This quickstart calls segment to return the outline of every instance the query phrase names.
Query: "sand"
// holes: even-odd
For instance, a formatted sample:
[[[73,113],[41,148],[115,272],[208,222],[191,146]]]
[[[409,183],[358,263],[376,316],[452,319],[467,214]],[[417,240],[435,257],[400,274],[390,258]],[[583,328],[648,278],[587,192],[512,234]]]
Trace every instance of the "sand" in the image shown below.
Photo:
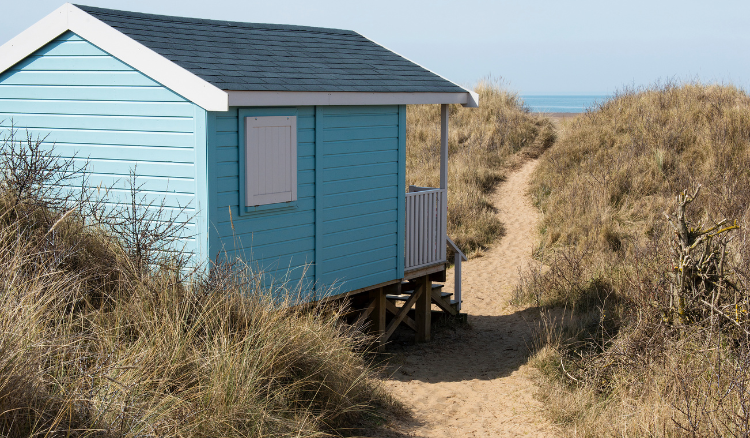
[[[545,420],[541,412],[541,403],[533,397],[537,389],[532,379],[536,371],[527,364],[528,348],[538,316],[538,311],[513,307],[509,303],[519,279],[519,270],[529,267],[537,233],[538,211],[533,207],[527,194],[528,182],[537,160],[527,162],[498,187],[493,197],[499,215],[506,228],[506,235],[482,256],[463,263],[463,312],[468,314],[470,328],[438,331],[431,343],[415,345],[392,345],[391,377],[386,383],[391,392],[411,410],[413,418],[396,420],[391,426],[388,436],[444,437],[538,437],[558,435],[554,426]],[[452,292],[452,272],[445,289]]]

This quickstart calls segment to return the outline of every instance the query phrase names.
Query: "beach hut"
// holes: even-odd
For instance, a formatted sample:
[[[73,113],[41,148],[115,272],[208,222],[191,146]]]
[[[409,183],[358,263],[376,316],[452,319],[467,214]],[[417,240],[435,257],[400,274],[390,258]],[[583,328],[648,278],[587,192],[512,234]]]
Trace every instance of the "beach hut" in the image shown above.
[[[429,338],[430,303],[455,313],[461,298],[452,300],[431,283],[445,278],[446,258],[447,153],[448,103],[477,107],[478,96],[353,31],[298,26],[242,23],[155,15],[65,4],[0,48],[0,120],[46,138],[61,156],[88,160],[91,185],[112,185],[114,197],[127,192],[122,184],[135,168],[144,193],[167,208],[183,209],[191,217],[190,236],[184,243],[197,262],[210,262],[221,254],[251,258],[271,279],[310,282],[308,300],[321,300],[328,294],[362,297],[362,318],[370,318],[385,340],[401,321],[415,328],[420,339]],[[434,188],[405,187],[406,108],[410,104],[442,104],[441,187]]]

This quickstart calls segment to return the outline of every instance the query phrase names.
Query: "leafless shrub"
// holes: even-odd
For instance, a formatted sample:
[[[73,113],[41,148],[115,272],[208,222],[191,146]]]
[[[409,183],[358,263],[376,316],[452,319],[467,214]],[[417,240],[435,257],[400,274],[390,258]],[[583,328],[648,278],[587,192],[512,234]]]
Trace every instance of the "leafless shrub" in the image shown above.
[[[303,309],[291,307],[284,291],[260,288],[255,272],[227,263],[185,279],[182,262],[190,255],[178,252],[171,265],[157,253],[182,237],[183,220],[159,212],[165,204],[146,203],[132,177],[129,204],[118,219],[114,209],[91,218],[81,214],[91,206],[80,196],[50,200],[36,198],[55,191],[57,187],[43,188],[61,181],[54,170],[68,171],[64,165],[44,154],[41,143],[33,143],[33,148],[14,152],[15,162],[29,163],[22,184],[0,182],[0,436],[141,437],[186,436],[322,436],[350,431],[394,406],[361,350],[366,350],[367,340],[341,323],[343,309],[331,306]],[[8,187],[24,188],[9,195],[1,190]]]

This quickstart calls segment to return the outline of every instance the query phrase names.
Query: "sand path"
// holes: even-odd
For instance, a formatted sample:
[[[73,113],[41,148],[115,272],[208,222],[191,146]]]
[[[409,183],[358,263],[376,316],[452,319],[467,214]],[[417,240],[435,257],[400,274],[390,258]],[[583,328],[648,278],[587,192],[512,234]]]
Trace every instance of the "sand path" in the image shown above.
[[[413,411],[414,420],[394,425],[395,432],[402,436],[437,437],[480,437],[555,436],[555,429],[541,414],[541,403],[534,398],[536,388],[531,378],[534,370],[527,365],[527,347],[537,315],[536,311],[514,308],[509,302],[519,278],[519,269],[527,267],[537,234],[536,225],[540,213],[531,205],[527,190],[530,176],[536,165],[536,159],[527,162],[498,187],[494,196],[494,202],[507,234],[483,256],[463,263],[463,311],[469,314],[470,329],[438,332],[431,343],[412,346],[393,346],[394,360],[393,376],[386,383],[393,394]],[[452,291],[452,276],[450,272],[446,290]]]

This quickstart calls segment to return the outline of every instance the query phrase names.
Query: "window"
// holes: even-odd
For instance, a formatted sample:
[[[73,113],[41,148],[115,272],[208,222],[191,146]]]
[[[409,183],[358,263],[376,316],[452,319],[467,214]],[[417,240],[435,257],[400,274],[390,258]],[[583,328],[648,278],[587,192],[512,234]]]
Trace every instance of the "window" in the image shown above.
[[[269,204],[297,201],[297,132],[295,116],[269,116],[265,117],[245,117],[245,206],[250,207]]]

